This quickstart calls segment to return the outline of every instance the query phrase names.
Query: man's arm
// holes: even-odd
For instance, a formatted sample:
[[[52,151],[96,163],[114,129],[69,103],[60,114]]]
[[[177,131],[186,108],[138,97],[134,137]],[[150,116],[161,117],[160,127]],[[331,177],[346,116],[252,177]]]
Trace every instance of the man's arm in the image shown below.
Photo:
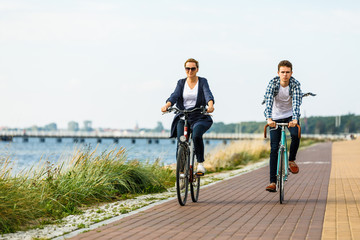
[[[265,95],[264,95],[266,107],[265,110],[265,115],[266,119],[271,119],[272,117],[272,110],[274,99],[274,79],[272,79],[269,83],[266,89]]]
[[[298,122],[300,115],[300,108],[302,101],[302,94],[300,86],[300,83],[299,83],[297,84],[296,84],[293,90],[292,95],[293,93],[292,100],[292,109],[293,115],[292,120],[296,120]]]

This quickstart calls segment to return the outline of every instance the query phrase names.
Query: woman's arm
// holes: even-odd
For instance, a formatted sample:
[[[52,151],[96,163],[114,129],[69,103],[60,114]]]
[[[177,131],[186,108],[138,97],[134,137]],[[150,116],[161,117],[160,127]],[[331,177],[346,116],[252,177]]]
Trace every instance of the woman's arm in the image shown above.
[[[208,107],[207,111],[208,113],[212,113],[214,110],[214,98],[209,86],[208,83],[207,79],[204,79],[203,86],[203,90],[206,102],[207,102]]]
[[[164,105],[161,109],[162,112],[166,112],[167,109],[171,106],[175,104],[181,96],[183,87],[181,87],[185,84],[183,84],[184,80],[179,80],[176,87],[174,91],[166,101],[166,105]]]

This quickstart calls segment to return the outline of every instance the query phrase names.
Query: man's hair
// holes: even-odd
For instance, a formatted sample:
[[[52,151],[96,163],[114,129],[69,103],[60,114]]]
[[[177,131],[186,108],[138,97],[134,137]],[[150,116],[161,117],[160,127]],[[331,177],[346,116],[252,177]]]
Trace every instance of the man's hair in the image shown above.
[[[190,59],[186,60],[185,64],[184,62],[184,67],[186,67],[186,64],[189,62],[194,62],[195,63],[197,68],[199,68],[199,64],[198,61],[192,58],[188,58]]]
[[[289,67],[291,70],[292,72],[292,65],[290,61],[286,60],[282,60],[278,65],[278,72],[280,69],[280,67]]]

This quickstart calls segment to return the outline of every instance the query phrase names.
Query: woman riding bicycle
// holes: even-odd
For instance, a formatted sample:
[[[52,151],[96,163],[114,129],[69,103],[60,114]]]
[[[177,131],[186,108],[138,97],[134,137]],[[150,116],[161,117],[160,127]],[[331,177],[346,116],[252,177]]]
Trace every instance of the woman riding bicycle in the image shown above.
[[[166,105],[161,108],[161,112],[166,112],[168,108],[175,104],[181,110],[185,109],[189,110],[208,105],[207,112],[211,114],[214,110],[214,99],[206,78],[196,76],[199,69],[199,63],[194,59],[190,58],[184,64],[187,77],[179,80],[174,91],[166,101]],[[204,162],[204,145],[202,136],[211,126],[213,122],[211,117],[208,115],[204,115],[199,112],[195,112],[189,115],[189,121],[191,128],[193,141],[195,149],[195,153],[198,163],[197,172],[201,173],[205,173],[205,169],[202,163]],[[171,128],[171,137],[177,137],[178,141],[179,141],[180,136],[184,135],[184,122],[179,113],[174,118]]]

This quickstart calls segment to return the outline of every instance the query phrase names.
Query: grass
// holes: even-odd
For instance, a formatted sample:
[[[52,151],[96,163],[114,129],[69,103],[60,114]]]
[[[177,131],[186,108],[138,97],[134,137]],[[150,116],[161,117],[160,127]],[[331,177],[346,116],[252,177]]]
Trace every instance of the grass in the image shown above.
[[[206,161],[205,160],[204,165],[208,172],[216,172],[224,170],[230,170],[235,169],[247,164],[250,162],[254,162],[269,156],[270,146],[269,148],[269,143],[262,140],[244,140],[231,142],[227,145],[221,145],[214,149],[205,157]]]
[[[231,170],[240,168],[245,165],[251,162],[251,163],[259,161],[265,158],[269,158],[270,150],[270,145],[268,140],[242,140],[238,141],[234,141],[227,145],[221,145],[214,149],[205,157],[206,161],[204,163],[205,167],[209,173],[213,172],[217,172],[225,170]],[[303,147],[311,145],[321,141],[322,140],[310,139],[301,139],[300,147]],[[291,141],[292,140],[288,139],[288,147]]]
[[[69,215],[81,213],[83,207],[102,202],[111,202],[132,194],[138,194],[162,192],[174,184],[175,178],[173,171],[160,165],[158,161],[152,164],[135,161],[126,161],[125,149],[121,148],[110,151],[106,151],[98,155],[93,151],[77,152],[69,162],[52,166],[48,161],[36,168],[13,175],[11,164],[8,158],[0,160],[0,233],[8,233],[20,230],[25,226],[38,226],[45,222],[51,222]]]

